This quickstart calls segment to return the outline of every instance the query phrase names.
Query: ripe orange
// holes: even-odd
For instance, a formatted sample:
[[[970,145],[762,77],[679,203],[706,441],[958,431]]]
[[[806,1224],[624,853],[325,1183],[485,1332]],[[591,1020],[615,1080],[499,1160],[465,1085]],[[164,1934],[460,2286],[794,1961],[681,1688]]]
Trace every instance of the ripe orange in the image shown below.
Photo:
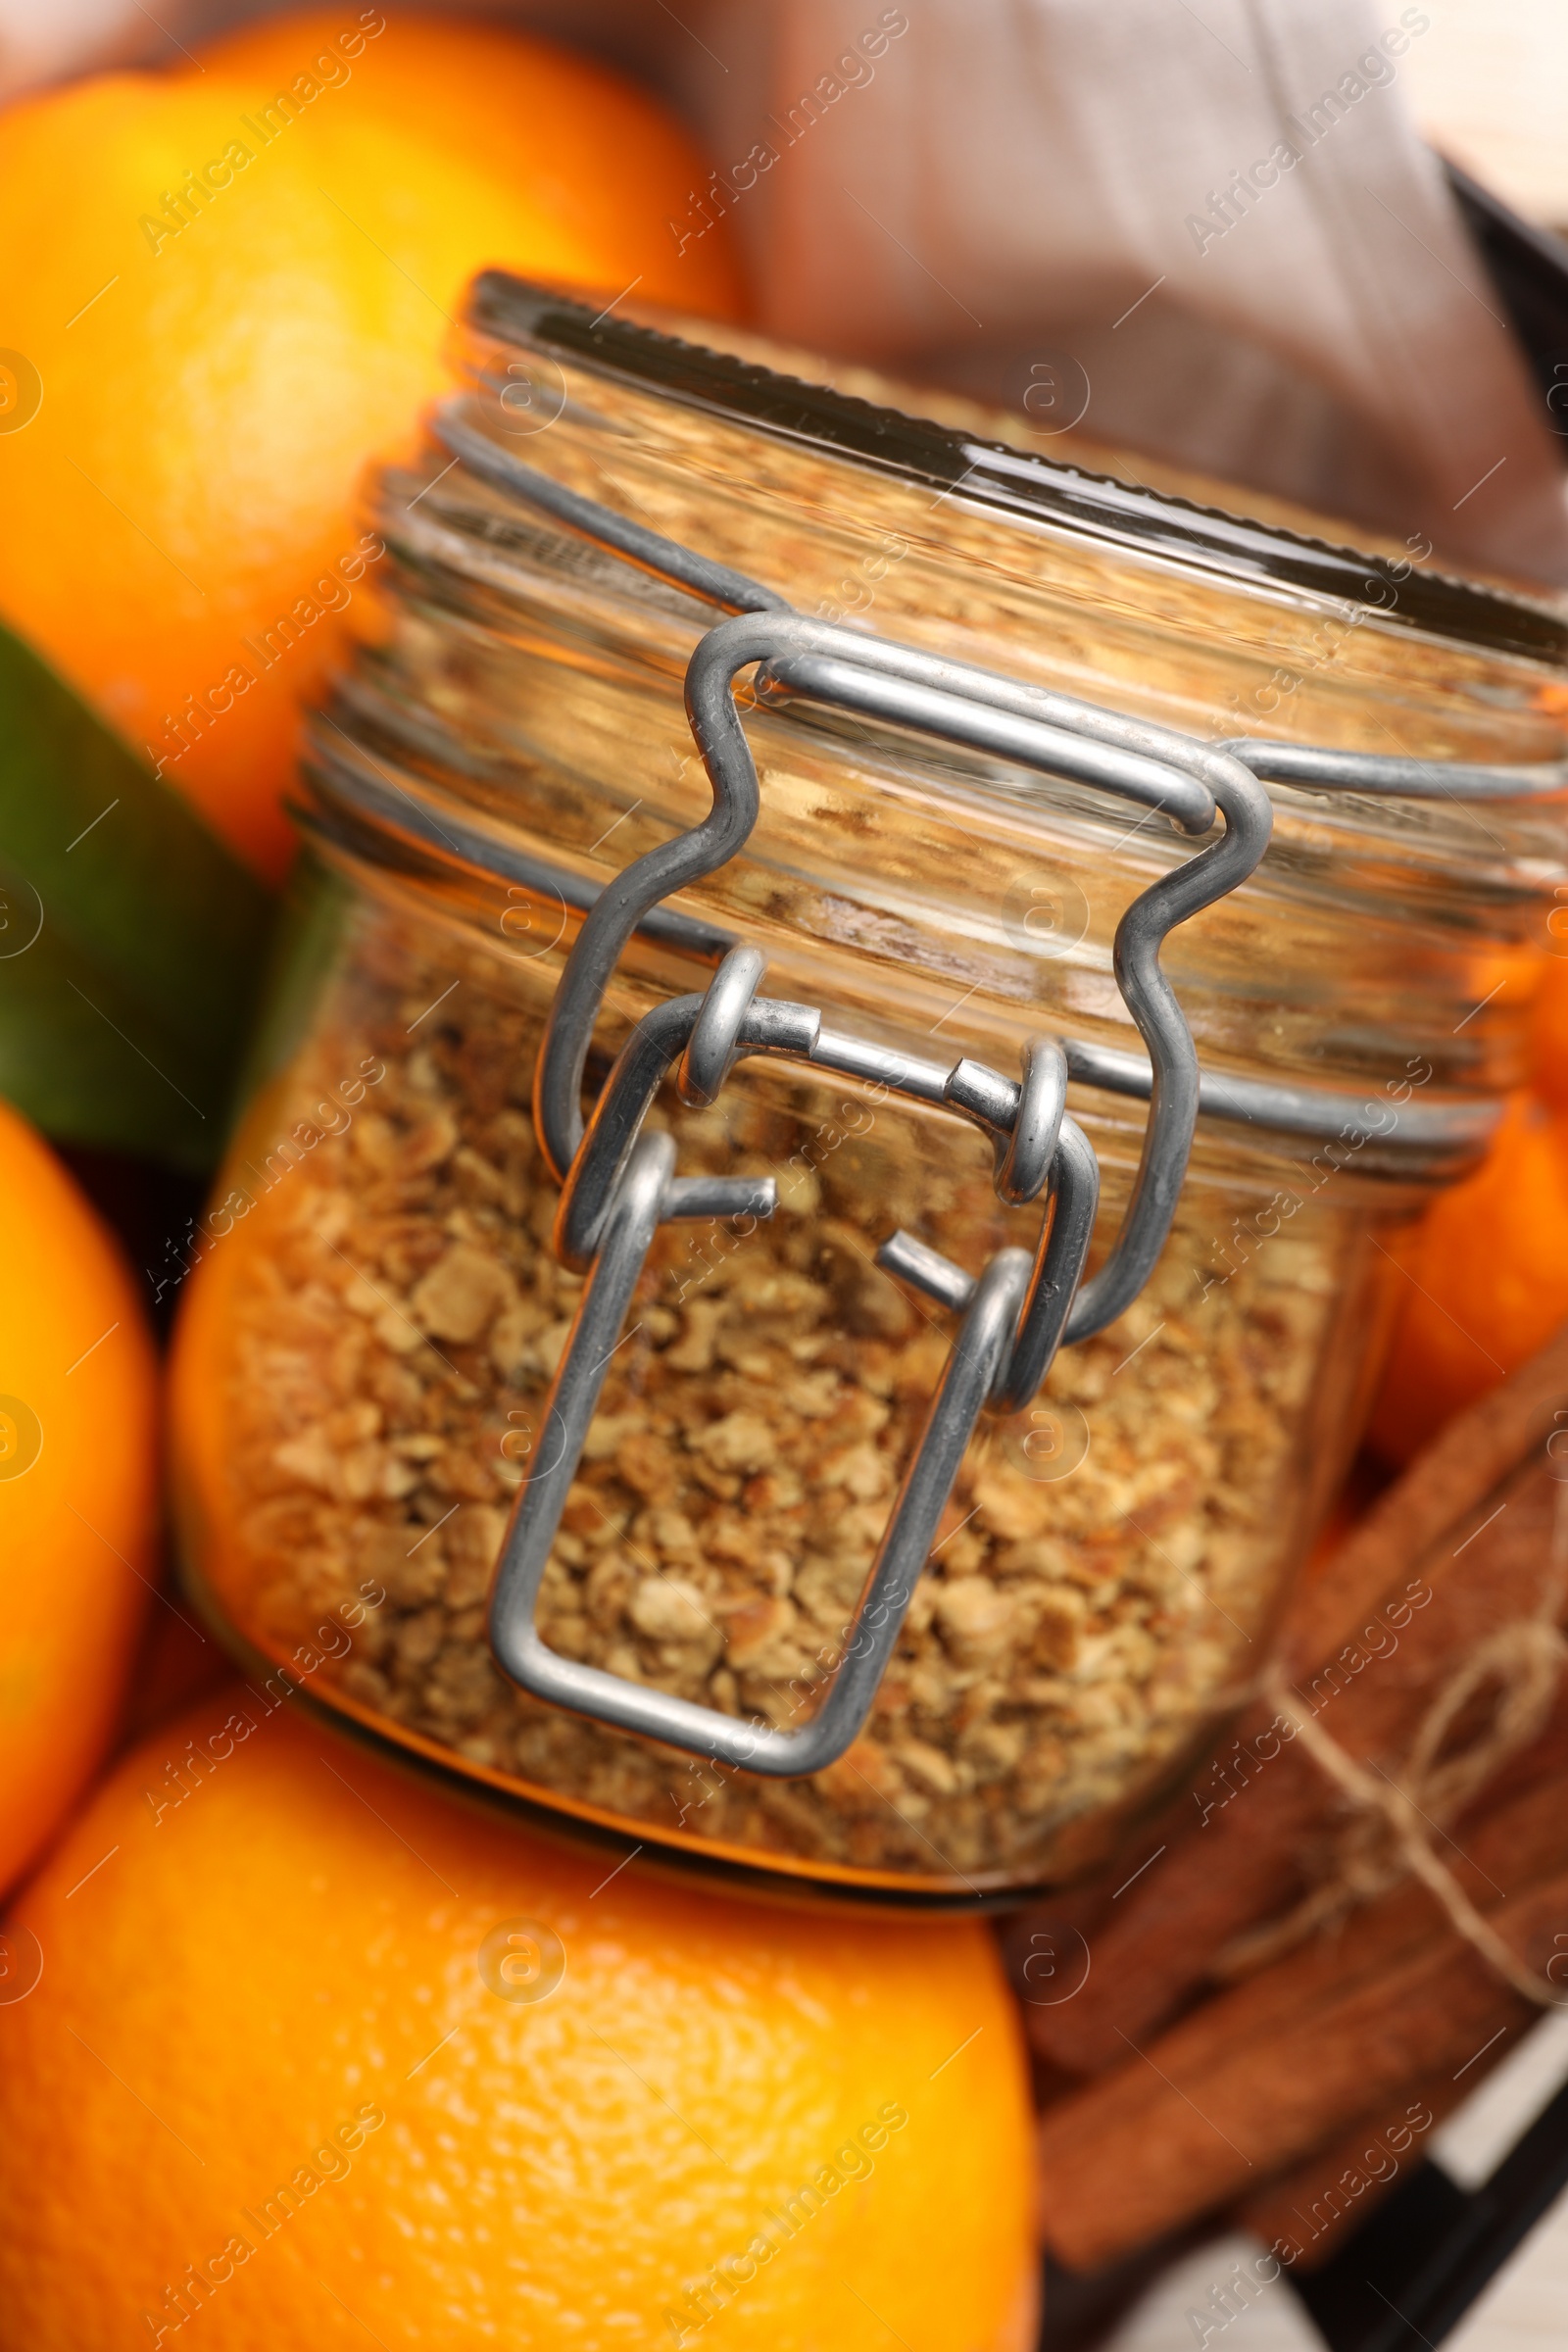
[[[156,1571],[157,1463],[155,1360],[137,1298],[118,1250],[64,1167],[25,1122],[0,1102],[0,1227],[10,1239],[0,1291],[0,1887],[10,1884],[56,1831],[107,1745]]]
[[[730,316],[740,307],[740,283],[730,245],[714,232],[693,240],[682,259],[666,221],[686,216],[689,192],[702,186],[707,174],[688,134],[642,91],[578,55],[490,22],[442,13],[398,15],[352,65],[353,83],[338,85],[346,107],[410,136],[464,156],[514,159],[524,167],[527,186],[546,207],[557,235],[576,239],[585,257],[619,255],[625,269],[605,290],[612,295],[637,279],[637,299]],[[199,69],[242,80],[264,100],[320,60],[323,78],[343,70],[339,33],[357,18],[353,6],[302,11],[249,24],[199,49]]]
[[[291,846],[278,796],[289,775],[297,707],[337,651],[345,607],[373,577],[352,506],[363,463],[401,444],[443,378],[438,353],[467,277],[490,263],[556,279],[723,314],[736,308],[736,279],[722,227],[678,254],[665,224],[702,173],[693,148],[655,103],[603,71],[521,35],[345,9],[335,18],[286,19],[230,45],[231,63],[172,74],[112,74],[30,98],[0,116],[0,164],[12,255],[0,358],[0,611],[266,874],[280,872]]]
[[[1515,1097],[1484,1164],[1470,1177],[1442,1197],[1396,1250],[1405,1294],[1369,1436],[1375,1448],[1394,1463],[1406,1463],[1451,1415],[1543,1347],[1568,1316],[1568,1114],[1528,1096]]]
[[[1544,959],[1544,969],[1535,1002],[1531,1038],[1531,1085],[1534,1092],[1555,1111],[1568,1111],[1568,957]]]
[[[976,1924],[883,1922],[690,1891],[453,1802],[297,1716],[297,1702],[235,1688],[144,1742],[116,1772],[20,1906],[12,1943],[43,1959],[37,1989],[0,2009],[0,2289],[16,2339],[59,2352],[148,2352],[196,2312],[213,2352],[364,2351],[466,2352],[490,2342],[542,2352],[700,2343],[720,2352],[1025,2352],[1032,2315],[1031,2130],[1020,2037],[990,1940]]]

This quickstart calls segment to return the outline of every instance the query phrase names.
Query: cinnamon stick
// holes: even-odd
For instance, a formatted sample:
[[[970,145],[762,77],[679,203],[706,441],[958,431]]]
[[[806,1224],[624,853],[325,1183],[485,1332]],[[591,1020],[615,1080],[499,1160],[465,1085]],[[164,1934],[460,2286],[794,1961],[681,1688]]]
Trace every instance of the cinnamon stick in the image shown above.
[[[1431,2132],[1482,2081],[1512,2044],[1507,2035],[1494,2051],[1454,2081],[1450,2074],[1413,2078],[1378,2110],[1368,2112],[1323,2149],[1244,2199],[1231,2215],[1236,2226],[1258,2238],[1298,2273],[1318,2268],[1427,2153]]]
[[[1551,1395],[1568,1395],[1567,1335],[1508,1385],[1468,1413],[1377,1508],[1374,1528],[1349,1540],[1355,1558],[1344,1573],[1332,1562],[1300,1608],[1297,1629],[1343,1629],[1347,1599],[1394,1564],[1395,1583],[1361,1621],[1360,1636],[1296,1678],[1300,1699],[1347,1753],[1393,1770],[1441,1683],[1489,1633],[1537,1609],[1545,1591],[1559,1486],[1542,1458],[1519,1458],[1550,1426]],[[1119,2061],[1129,2037],[1140,2042],[1205,1984],[1216,1954],[1244,1931],[1286,1910],[1346,1815],[1342,1797],[1271,1710],[1256,1704],[1192,1791],[1192,1827],[1165,1838],[1166,1851],[1121,1897],[1094,1942],[1092,1975],[1082,1996],[1067,2006],[1027,2011],[1030,2034],[1042,2056],[1071,2073],[1092,2074]],[[1289,1657],[1302,1655],[1308,1633],[1296,1629],[1286,1642]],[[1508,1476],[1487,1488],[1502,1461]]]
[[[1233,1988],[1199,2007],[1151,2049],[1160,2066],[1160,2050],[1172,2047],[1200,2068],[1245,2047],[1266,2064],[1272,2039],[1282,2026],[1293,2024],[1344,1995],[1352,1985],[1387,1972],[1418,1947],[1458,1940],[1437,1899],[1418,1882],[1405,1881],[1347,1919],[1337,1930],[1303,1944]],[[1508,1803],[1461,1824],[1462,1844],[1449,1847],[1448,1857],[1456,1883],[1484,1913],[1560,1875],[1568,1878],[1568,1775],[1557,1774],[1515,1795]],[[1357,2111],[1351,2108],[1341,2121],[1350,2122]]]
[[[1237,2067],[1248,2082],[1274,2085],[1282,2137],[1268,2132],[1245,2152],[1257,2174],[1273,2174],[1301,2157],[1304,2143],[1290,2138],[1285,2122],[1298,2088],[1290,2079],[1294,2050],[1304,2046],[1319,2104],[1306,2148],[1351,2125],[1368,2132],[1395,2110],[1375,2079],[1369,2086],[1378,2112],[1365,2112],[1366,2086],[1353,2071],[1334,2092],[1318,2067],[1317,2051],[1335,2017],[1359,1990],[1396,2000],[1398,1972],[1423,1956],[1470,1954],[1425,1887],[1407,1882],[1348,1920],[1339,1932],[1299,1948],[1237,1988],[1206,2003],[1141,2054],[1123,2042],[1124,2066],[1047,2111],[1048,2135],[1063,2115],[1099,2153],[1108,2180],[1151,2158],[1141,2143],[1161,2130],[1158,2105],[1172,2084],[1192,2098],[1191,2082],[1222,2081]],[[1518,1916],[1518,1903],[1544,1886],[1562,1885],[1568,1903],[1568,1777],[1558,1773],[1465,1828],[1464,1849],[1452,1855],[1454,1875],[1465,1891],[1501,1924]],[[1211,2178],[1173,2149],[1167,2197],[1177,2222],[1192,2219],[1216,2199]],[[1434,2049],[1425,2048],[1417,2020],[1415,2073],[1426,2074],[1442,2062],[1442,2018],[1436,2018]],[[1222,2134],[1236,2141],[1243,2118],[1224,2119],[1205,2096],[1200,2101]],[[1533,2014],[1493,1977],[1501,2015]]]
[[[1262,2040],[1242,2031],[1245,2010],[1257,2005],[1262,1979],[1216,1999],[1106,2077],[1049,2109],[1041,2125],[1042,2217],[1047,2243],[1070,2269],[1091,2269],[1214,2205],[1235,2200],[1282,2166],[1323,2145],[1351,2118],[1389,2109],[1414,2074],[1462,2069],[1502,2030],[1519,2027],[1536,2013],[1465,1943],[1451,1935],[1423,1937],[1388,1967],[1360,1976],[1331,1996],[1281,2016],[1280,1981],[1321,1955],[1296,1955],[1268,1973],[1269,2031]],[[1526,1965],[1544,1971],[1568,1926],[1568,1872],[1493,1906],[1490,1921]]]
[[[1395,1484],[1384,1493],[1318,1574],[1300,1585],[1289,1607],[1281,1632],[1280,1656],[1288,1677],[1300,1682],[1360,1632],[1361,1622],[1448,1530],[1466,1517],[1553,1433],[1555,1413],[1568,1397],[1568,1329],[1567,1325],[1542,1350],[1447,1424]]]

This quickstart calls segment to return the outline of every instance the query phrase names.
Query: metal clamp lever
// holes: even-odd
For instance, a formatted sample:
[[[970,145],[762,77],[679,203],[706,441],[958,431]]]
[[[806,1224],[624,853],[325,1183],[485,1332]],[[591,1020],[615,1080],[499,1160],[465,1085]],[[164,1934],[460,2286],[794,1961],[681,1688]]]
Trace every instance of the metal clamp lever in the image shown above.
[[[667,1216],[674,1145],[666,1134],[639,1139],[607,1210],[592,1272],[547,1406],[541,1447],[550,1453],[528,1480],[504,1549],[490,1607],[491,1645],[502,1669],[530,1693],[612,1725],[766,1777],[809,1775],[831,1763],[852,1743],[869,1712],[973,1428],[1006,1362],[1030,1268],[1025,1251],[999,1251],[981,1277],[928,1410],[825,1700],[810,1722],[794,1731],[745,1721],[564,1657],[545,1644],[534,1623],[539,1590],[566,1497],[638,1276],[658,1225]]]
[[[998,1189],[1019,1201],[1051,1190],[1034,1264],[1021,1250],[1001,1250],[978,1282],[903,1233],[876,1253],[886,1269],[967,1312],[910,1459],[828,1700],[808,1731],[762,1735],[720,1713],[562,1659],[541,1642],[533,1620],[541,1578],[628,1306],[659,1222],[693,1213],[694,1181],[674,1178],[672,1140],[640,1132],[662,1078],[679,1056],[683,1093],[705,1102],[739,1055],[762,1053],[828,1069],[841,1062],[813,1008],[754,997],[763,963],[745,946],[728,956],[706,995],[680,997],[653,1009],[635,1028],[607,1082],[562,1196],[554,1242],[564,1263],[589,1268],[589,1280],[547,1402],[539,1462],[524,1487],[506,1541],[490,1606],[491,1644],[502,1667],[532,1693],[717,1758],[779,1774],[814,1771],[841,1753],[860,1730],[980,1409],[1015,1410],[1035,1394],[1054,1357],[1082,1277],[1098,1205],[1099,1167],[1087,1139],[1064,1110],[1066,1070],[1059,1047],[1037,1040],[1018,1086],[965,1060],[947,1073],[946,1098],[998,1141]],[[773,1214],[776,1188],[763,1179],[741,1210],[712,1203],[712,1214]],[[882,1085],[917,1101],[930,1094],[887,1055]]]

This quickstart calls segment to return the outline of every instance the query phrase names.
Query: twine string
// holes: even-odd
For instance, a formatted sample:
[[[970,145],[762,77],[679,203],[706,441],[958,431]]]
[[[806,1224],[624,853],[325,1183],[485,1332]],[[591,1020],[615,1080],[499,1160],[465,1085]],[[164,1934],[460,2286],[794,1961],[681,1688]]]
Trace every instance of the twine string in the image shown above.
[[[1353,1808],[1322,1880],[1285,1917],[1233,1938],[1218,1954],[1213,1973],[1223,1979],[1249,1975],[1411,1875],[1432,1892],[1457,1934],[1513,1988],[1542,2008],[1568,2005],[1568,1991],[1523,1963],[1477,1907],[1431,1840],[1478,1795],[1506,1760],[1529,1744],[1545,1726],[1568,1653],[1568,1642],[1555,1623],[1568,1580],[1568,1485],[1558,1489],[1547,1586],[1536,1615],[1508,1623],[1479,1643],[1434,1694],[1396,1776],[1358,1762],[1326,1732],[1276,1664],[1263,1677],[1262,1693],[1289,1723],[1305,1751]],[[1454,1725],[1488,1684],[1495,1687],[1493,1704],[1474,1736],[1450,1755],[1443,1752]]]

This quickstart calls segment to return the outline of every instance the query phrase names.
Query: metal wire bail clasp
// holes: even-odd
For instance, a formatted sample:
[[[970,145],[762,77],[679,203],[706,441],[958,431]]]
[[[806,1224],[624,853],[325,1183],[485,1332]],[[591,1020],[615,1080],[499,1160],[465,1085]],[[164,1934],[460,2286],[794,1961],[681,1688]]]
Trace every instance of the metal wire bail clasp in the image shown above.
[[[564,1187],[554,1237],[558,1255],[588,1278],[546,1405],[541,1441],[502,1547],[490,1600],[490,1642],[498,1664],[525,1690],[604,1723],[769,1777],[809,1775],[841,1756],[864,1724],[980,1412],[1019,1410],[1038,1391],[1058,1346],[1112,1322],[1140,1292],[1167,1237],[1197,1122],[1200,1072],[1190,1030],[1158,962],[1166,932],[1243,882],[1264,853],[1272,819],[1267,796],[1239,760],[1175,733],[964,664],[779,610],[773,600],[709,630],[687,667],[686,710],[714,794],[702,823],[642,857],[605,889],[585,918],[557,992],[535,1074],[535,1117],[542,1150]],[[627,1309],[658,1227],[668,1219],[772,1215],[773,1180],[678,1176],[670,1137],[642,1133],[648,1110],[671,1066],[689,1102],[712,1102],[741,1055],[782,1057],[960,1112],[993,1140],[998,1195],[1010,1205],[1044,1200],[1037,1250],[1001,1250],[976,1280],[908,1234],[895,1233],[876,1254],[886,1269],[963,1314],[822,1705],[808,1724],[793,1730],[739,1719],[563,1656],[544,1643],[535,1621],[541,1581]],[[1099,1169],[1086,1136],[1065,1111],[1066,1062],[1054,1040],[1035,1040],[1017,1081],[966,1058],[944,1066],[828,1029],[818,1008],[759,996],[763,959],[745,945],[727,955],[708,991],[657,1005],[630,1034],[585,1127],[579,1105],[586,1059],[605,987],[632,931],[659,901],[710,873],[743,849],[760,813],[758,777],[734,697],[738,673],[757,663],[760,698],[806,698],[931,733],[1163,811],[1194,838],[1224,822],[1221,836],[1140,895],[1119,922],[1113,956],[1118,986],[1151,1053],[1151,1108],[1137,1179],[1111,1252],[1092,1281],[1082,1279],[1098,1202]]]
[[[642,1133],[646,1113],[674,1062],[686,1100],[712,1101],[738,1055],[762,1053],[832,1070],[850,1058],[891,1091],[924,1100],[936,1079],[957,1082],[950,1100],[976,1091],[980,1066],[961,1062],[948,1073],[826,1033],[814,1008],[756,997],[763,959],[744,945],[727,956],[707,995],[681,997],[656,1008],[639,1023],[607,1082],[564,1190],[555,1231],[558,1255],[588,1270],[588,1282],[549,1397],[538,1465],[520,1498],[491,1604],[492,1642],[500,1664],[531,1693],[764,1775],[815,1772],[843,1751],[861,1726],[902,1624],[964,1450],[983,1408],[1050,1362],[1081,1276],[1098,1201],[1098,1168],[1086,1138],[1064,1113],[1066,1070],[1059,1049],[1042,1044],[1019,1087],[992,1079],[984,1123],[1004,1129],[998,1161],[1016,1199],[1054,1189],[1054,1205],[1034,1262],[1019,1249],[1000,1251],[977,1283],[906,1235],[883,1246],[882,1263],[966,1311],[906,1473],[826,1701],[810,1724],[792,1732],[749,1724],[562,1657],[543,1644],[534,1622],[537,1592],[612,1354],[658,1224],[696,1215],[772,1215],[777,1201],[774,1180],[677,1178],[671,1138]]]

